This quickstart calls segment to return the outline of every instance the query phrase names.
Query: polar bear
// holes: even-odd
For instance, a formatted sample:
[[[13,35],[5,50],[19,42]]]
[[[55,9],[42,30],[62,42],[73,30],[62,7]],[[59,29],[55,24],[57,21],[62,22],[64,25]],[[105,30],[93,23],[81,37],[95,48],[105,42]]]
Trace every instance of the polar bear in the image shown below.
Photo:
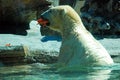
[[[80,17],[79,16],[70,6],[66,5],[61,5],[63,6],[59,6],[53,7],[46,11],[42,14],[40,19],[38,19],[38,23],[43,26],[45,27],[46,26],[53,30],[60,32],[62,36],[62,42],[60,50],[60,53],[58,59],[58,63],[57,63],[59,67],[63,67],[68,68],[79,67],[77,68],[84,66],[82,67],[89,66],[97,66],[108,65],[113,64],[113,61],[111,57],[104,47],[93,37],[89,31],[87,31],[82,22]]]

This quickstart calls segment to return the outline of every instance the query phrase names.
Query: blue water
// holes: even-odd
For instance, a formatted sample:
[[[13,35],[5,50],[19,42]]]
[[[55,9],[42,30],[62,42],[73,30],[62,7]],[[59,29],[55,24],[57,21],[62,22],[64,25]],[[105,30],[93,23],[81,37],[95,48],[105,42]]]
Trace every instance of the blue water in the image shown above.
[[[111,66],[97,67],[93,67],[93,69],[86,69],[81,71],[69,72],[59,72],[55,70],[45,69],[43,69],[44,65],[43,68],[40,63],[33,63],[35,64],[25,65],[14,66],[4,67],[0,67],[0,80],[120,80],[120,63],[117,63]]]

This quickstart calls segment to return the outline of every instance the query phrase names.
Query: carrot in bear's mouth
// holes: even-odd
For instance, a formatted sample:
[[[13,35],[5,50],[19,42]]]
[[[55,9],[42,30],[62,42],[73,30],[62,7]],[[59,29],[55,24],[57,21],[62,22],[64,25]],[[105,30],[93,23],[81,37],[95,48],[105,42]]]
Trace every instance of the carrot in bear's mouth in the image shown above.
[[[39,24],[44,27],[48,25],[47,24],[50,22],[47,20],[45,20],[41,18],[37,20],[38,24]]]

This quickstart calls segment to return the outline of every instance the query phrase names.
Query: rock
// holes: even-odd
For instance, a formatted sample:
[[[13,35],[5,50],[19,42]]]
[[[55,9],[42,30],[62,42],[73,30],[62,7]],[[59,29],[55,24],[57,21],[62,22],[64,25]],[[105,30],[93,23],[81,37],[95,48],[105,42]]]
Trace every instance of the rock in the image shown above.
[[[28,50],[27,47],[21,46],[9,46],[5,45],[7,46],[0,46],[0,58],[4,57],[2,58],[7,57],[24,57],[28,54]]]
[[[13,46],[6,44],[6,46],[0,46],[0,61],[4,62],[2,63],[8,63],[6,64],[11,63],[13,63],[22,62],[25,57],[29,55],[29,52],[28,47],[22,45],[18,46]]]
[[[57,62],[59,53],[56,51],[52,51],[48,52],[44,50],[35,50],[30,52],[32,53],[30,54],[34,54],[33,57],[36,61],[36,62],[45,63],[43,64],[48,63],[53,63]]]
[[[84,6],[80,9],[81,13],[81,17],[84,24],[87,29],[91,31],[91,33],[96,34],[108,35],[109,33],[109,35],[112,34],[120,34],[120,16],[119,18],[120,14],[120,1],[118,0],[85,0]],[[110,26],[107,28],[105,27]]]
[[[32,0],[14,0],[16,1],[12,0],[0,0],[0,33],[11,33],[16,34],[27,35],[27,34],[26,30],[29,29],[29,22],[34,19],[36,19],[36,17],[39,9],[41,12],[43,8],[44,10],[48,5],[52,4],[51,3],[45,0],[34,0],[36,1]]]

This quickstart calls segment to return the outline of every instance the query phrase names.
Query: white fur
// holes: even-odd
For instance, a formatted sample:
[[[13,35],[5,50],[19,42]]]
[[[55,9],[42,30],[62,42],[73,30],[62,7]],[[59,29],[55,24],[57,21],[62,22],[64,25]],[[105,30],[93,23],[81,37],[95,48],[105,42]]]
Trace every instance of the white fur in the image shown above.
[[[58,61],[58,63],[57,63],[59,67],[66,67],[64,68],[73,67],[88,66],[93,66],[108,65],[113,63],[113,61],[109,54],[103,46],[92,36],[90,32],[88,32],[82,23],[81,18],[80,20],[79,16],[71,7],[67,6],[59,6],[51,9],[52,11],[52,13],[49,13],[50,15],[48,19],[50,20],[51,25],[49,27],[54,30],[61,32],[62,38],[62,44],[60,49],[60,53]],[[57,13],[61,13],[62,11],[62,17]]]

